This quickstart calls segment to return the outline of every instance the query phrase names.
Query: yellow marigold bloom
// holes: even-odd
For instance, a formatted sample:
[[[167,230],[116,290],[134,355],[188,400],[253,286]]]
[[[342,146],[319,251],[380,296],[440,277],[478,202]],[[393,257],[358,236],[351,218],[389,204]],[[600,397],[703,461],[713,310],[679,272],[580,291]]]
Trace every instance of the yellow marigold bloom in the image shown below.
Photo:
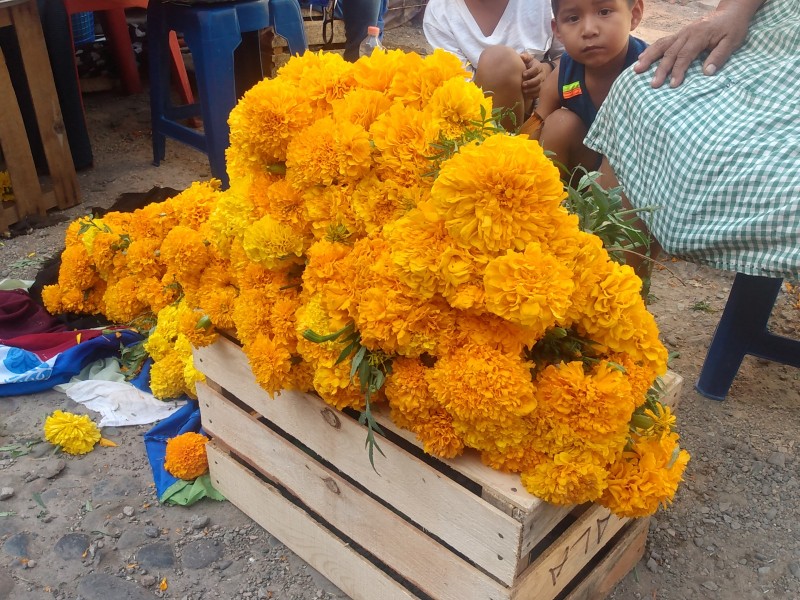
[[[401,50],[390,50],[385,52],[374,53],[368,57],[361,57],[353,66],[353,78],[358,87],[344,98],[349,98],[353,93],[361,90],[376,91],[383,95],[388,93],[392,86],[396,75],[406,62],[409,55]],[[414,55],[417,59],[419,64],[423,63],[421,57]]]
[[[276,343],[283,345],[291,354],[295,354],[297,346],[296,327],[297,327],[295,314],[300,305],[300,299],[299,295],[288,291],[284,295],[275,300],[270,306],[270,312],[269,321],[270,331]]]
[[[608,472],[602,467],[598,466],[591,462],[582,461],[580,457],[566,452],[556,454],[552,461],[544,461],[529,471],[523,472],[521,476],[522,482],[528,492],[550,503],[565,505],[595,501],[599,498],[608,485]]]
[[[640,295],[641,287],[641,281],[630,266],[609,262],[605,276],[600,279],[591,291],[590,301],[583,315],[582,322],[591,335],[595,330],[612,330],[628,311],[643,302]]]
[[[221,181],[217,179],[212,179],[207,182],[195,182],[187,189],[167,201],[178,216],[180,225],[196,230],[207,221],[221,194]]]
[[[352,246],[338,242],[332,242],[322,239],[313,243],[306,252],[306,267],[303,272],[303,290],[312,294],[322,292],[328,281],[329,281],[342,275],[341,262],[352,249]]]
[[[290,382],[291,355],[287,348],[281,343],[264,333],[258,335],[252,343],[244,346],[244,350],[256,379],[260,386],[266,390],[271,396],[285,388]]]
[[[293,57],[279,70],[276,79],[294,83],[303,91],[304,102],[313,109],[315,118],[322,118],[330,113],[330,108],[334,101],[342,98],[355,87],[356,83],[353,77],[354,68],[353,64],[345,61],[340,54],[332,52],[307,52],[299,57]]]
[[[404,186],[393,180],[381,181],[376,172],[373,171],[359,182],[354,191],[352,198],[352,205],[356,216],[368,235],[381,229],[385,225],[398,219],[426,199],[429,194],[429,186]]]
[[[253,186],[254,201],[256,205],[263,208],[262,216],[269,214],[281,223],[290,227],[295,231],[306,233],[309,227],[308,216],[302,195],[293,188],[286,179],[279,179],[271,182],[269,186],[261,190]],[[255,197],[255,193],[261,193],[260,199]]]
[[[265,330],[269,330],[269,323],[270,307],[269,303],[265,302],[261,291],[257,289],[242,290],[234,302],[233,321],[236,327],[237,335],[240,341],[245,344],[253,343],[259,333]]]
[[[358,375],[350,382],[350,365],[346,361],[334,366],[326,366],[318,365],[314,372],[313,384],[315,390],[325,402],[340,410],[347,408],[353,408],[357,410],[363,410],[365,406],[364,394],[360,391],[360,385]]]
[[[89,254],[83,244],[66,246],[61,256],[62,263],[59,272],[58,281],[63,290],[72,288],[78,290],[85,290],[90,288],[100,279],[99,276],[92,266]]]
[[[495,469],[507,472],[519,473],[525,471],[531,471],[544,462],[551,460],[548,456],[532,448],[531,444],[524,440],[521,443],[509,445],[501,449],[495,448],[481,452],[481,461],[486,465]]]
[[[162,240],[170,230],[179,223],[179,217],[176,213],[173,206],[167,201],[159,203],[151,203],[136,211],[132,214],[129,226],[129,233],[132,239],[151,238]]]
[[[42,299],[44,306],[51,315],[59,315],[62,311],[62,303],[61,290],[60,286],[56,284],[57,285],[48,285],[43,287],[42,292]]]
[[[246,173],[264,171],[268,166],[285,161],[287,149],[291,140],[311,123],[314,114],[302,87],[281,77],[270,79],[264,79],[247,91],[231,112],[228,121],[230,128],[230,147],[227,153],[228,161],[228,169],[232,178],[241,177]]]
[[[670,407],[663,405],[658,401],[655,405],[655,410],[646,408],[642,414],[637,414],[632,422],[640,436],[645,437],[658,438],[662,438],[673,433],[675,429],[676,418],[671,412]]]
[[[510,356],[487,346],[467,345],[456,349],[449,355],[441,356],[433,368],[428,370],[426,378],[432,392],[444,408],[459,419],[467,421],[485,420],[501,422],[505,416],[527,414],[537,406],[530,374],[530,364],[516,356]],[[457,372],[460,376],[454,377]]]
[[[164,464],[165,470],[178,479],[192,480],[208,472],[208,461],[206,451],[206,445],[210,439],[201,434],[193,432],[187,432],[169,439],[166,444]]]
[[[573,449],[588,449],[601,452],[606,460],[612,459],[624,446],[627,440],[628,425],[636,404],[632,396],[630,385],[623,373],[604,362],[599,363],[589,374],[585,373],[583,365],[580,361],[547,366],[538,374],[535,382],[538,405],[537,411],[531,414],[531,418],[541,420],[543,429],[547,432],[544,437],[549,441],[548,452],[554,454]]]
[[[331,229],[343,229],[347,234],[355,239],[362,236],[363,232],[354,213],[351,200],[354,189],[352,185],[332,185],[321,187],[314,187],[307,190],[302,196],[305,203],[314,238],[318,240],[326,237]]]
[[[473,142],[465,146],[454,156],[443,164],[431,191],[431,204],[445,222],[447,230],[457,243],[465,247],[473,247],[490,256],[495,256],[509,249],[523,251],[530,241],[541,241],[564,210],[560,205],[564,193],[558,170],[545,155],[538,144],[519,136],[493,135],[481,143]]]
[[[188,339],[192,346],[198,348],[208,346],[216,340],[218,335],[208,316],[201,310],[194,310],[187,306],[179,312],[178,327],[178,331]],[[186,303],[181,303],[182,307]]]
[[[391,258],[399,278],[420,298],[430,298],[444,289],[444,284],[439,275],[442,254],[448,246],[450,239],[442,222],[428,217],[423,209],[417,208],[410,211],[402,217],[384,226],[383,234],[390,246]]]
[[[185,226],[176,226],[169,231],[160,247],[160,257],[167,266],[167,271],[174,274],[182,286],[186,287],[193,282],[198,282],[201,273],[209,259],[207,246],[200,233]]]
[[[482,123],[485,118],[490,118],[492,113],[492,101],[491,96],[485,96],[482,90],[471,81],[466,79],[462,76],[457,76],[446,81],[434,91],[423,110],[435,124],[442,136],[448,139],[457,139],[470,127],[475,127],[475,122]]]
[[[456,311],[454,315],[455,319],[455,325],[454,330],[443,336],[439,341],[437,353],[450,353],[453,349],[468,344],[491,347],[508,355],[520,356],[526,341],[531,335],[521,326],[489,313],[485,313],[480,315],[462,311]]]
[[[293,261],[302,256],[305,243],[304,237],[288,226],[282,224],[268,214],[249,226],[245,231],[243,241],[243,247],[247,255],[252,261],[270,269],[278,269],[286,267]]]
[[[298,357],[293,357],[293,359],[289,374],[289,381],[285,388],[305,392],[314,392],[313,388],[314,368],[312,364],[304,360],[298,359]]]
[[[107,280],[112,274],[116,268],[120,270],[126,267],[125,255],[121,251],[121,237],[119,234],[101,231],[96,233],[93,238],[90,252],[90,259],[100,277]],[[89,232],[83,236],[85,239]]]
[[[117,323],[128,323],[148,310],[148,306],[137,297],[137,289],[139,282],[134,276],[125,276],[118,280],[109,284],[104,295],[103,299],[105,307],[105,314],[108,319]]]
[[[370,89],[354,89],[349,92],[342,99],[334,101],[332,105],[332,114],[335,121],[347,121],[360,126],[367,130],[378,117],[390,108],[392,101],[381,91]]]
[[[646,364],[640,361],[634,361],[629,355],[622,353],[613,353],[609,355],[609,360],[620,364],[625,370],[626,377],[631,387],[633,398],[637,406],[641,405],[646,399],[646,395],[648,391],[653,385],[657,376],[655,371],[650,364]]]
[[[138,300],[148,307],[150,311],[156,314],[166,306],[176,301],[179,294],[179,290],[177,286],[165,286],[161,277],[148,277],[143,279],[139,279],[136,291],[136,296]]]
[[[229,258],[234,241],[241,240],[245,229],[261,216],[254,203],[250,182],[233,179],[229,189],[221,194],[202,230],[208,239],[212,241],[218,253],[225,258]],[[253,180],[259,180],[259,176],[254,176]]]
[[[49,442],[60,447],[65,453],[76,455],[85,454],[91,451],[101,438],[100,430],[88,415],[78,415],[57,410],[45,419],[44,428],[45,439]]]
[[[150,385],[152,393],[156,398],[164,400],[180,397],[186,390],[184,374],[184,361],[180,353],[174,350],[169,350],[166,355],[159,359],[154,358],[154,362],[151,368],[150,379]]]
[[[333,318],[323,306],[323,293],[317,292],[312,294],[304,294],[301,299],[301,303],[296,313],[297,325],[297,350],[302,357],[316,367],[322,365],[331,368],[343,348],[341,344],[335,341],[329,341],[318,344],[307,340],[303,337],[304,331],[310,330],[321,335],[326,335],[342,329],[347,322]]]
[[[143,238],[131,242],[126,251],[126,255],[127,263],[126,267],[130,275],[140,278],[161,278],[165,272],[165,268],[159,257],[159,250],[161,241],[153,238]]]
[[[336,121],[328,117],[319,120],[295,136],[288,146],[286,159],[287,179],[299,192],[314,186],[326,186],[334,184],[356,184],[369,170],[372,163],[372,149],[367,131],[360,125],[344,121]]]
[[[513,322],[532,329],[534,334],[540,336],[548,329],[558,323],[562,324],[567,312],[574,286],[571,272],[551,254],[543,252],[538,243],[530,243],[523,253],[510,251],[506,255],[495,258],[487,264],[484,276],[485,298],[486,307],[489,311]]]
[[[461,248],[450,244],[442,254],[439,269],[439,277],[443,284],[442,294],[452,307],[462,310],[474,310],[478,312],[483,312],[485,303],[484,274],[488,262],[484,256],[474,250]]]
[[[436,49],[433,53],[427,56],[421,61],[414,60],[409,55],[395,77],[390,93],[405,104],[419,108],[424,107],[429,101],[434,92],[447,81],[457,77],[464,79],[470,77],[470,73],[466,71],[460,60],[453,54],[441,49]]]
[[[464,444],[454,428],[452,417],[445,411],[441,409],[431,414],[425,421],[417,423],[414,430],[418,438],[423,444],[423,448],[426,453],[445,459],[451,459],[463,453]]]
[[[425,377],[427,369],[418,358],[400,358],[392,360],[392,373],[386,378],[385,393],[390,406],[392,421],[404,428],[414,431],[416,426],[423,423],[429,419],[433,412],[440,410],[440,406],[429,389]]]
[[[196,294],[197,300],[197,305],[203,309],[218,330],[233,329],[234,324],[232,315],[236,298],[239,292],[229,263],[216,257],[206,268],[203,272],[201,282]]]
[[[369,130],[373,142],[378,152],[375,161],[378,175],[384,180],[393,179],[401,183],[411,185],[420,185],[432,171],[431,156],[433,152],[430,145],[438,136],[432,138],[427,126],[429,121],[420,110],[395,102],[390,109],[375,120]]]
[[[652,515],[660,505],[667,507],[674,497],[690,457],[689,453],[678,448],[678,435],[673,433],[661,438],[636,438],[631,452],[626,452],[624,456],[609,467],[608,487],[598,502],[612,510],[616,514],[627,517],[638,517]]]

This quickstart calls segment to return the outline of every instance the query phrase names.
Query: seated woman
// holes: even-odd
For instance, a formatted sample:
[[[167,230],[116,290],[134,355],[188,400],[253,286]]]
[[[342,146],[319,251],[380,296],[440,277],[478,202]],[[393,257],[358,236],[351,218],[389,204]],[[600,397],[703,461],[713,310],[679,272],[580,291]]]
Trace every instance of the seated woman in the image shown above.
[[[504,120],[503,125],[510,130],[515,130],[520,126],[538,98],[541,86],[545,79],[555,68],[554,60],[564,51],[558,42],[554,43],[550,25],[552,14],[549,0],[429,0],[424,17],[423,28],[428,43],[435,48],[442,48],[458,56],[474,74],[474,81],[487,93],[492,95],[494,108],[509,108],[515,116]]]
[[[652,45],[641,56],[634,72],[627,71],[615,83],[583,143],[606,157],[601,168],[606,186],[621,184],[628,202],[634,207],[658,205],[659,209],[642,217],[653,236],[667,252],[690,261],[746,274],[798,279],[800,275],[800,102],[796,92],[800,83],[800,1],[785,0],[722,0],[715,13]],[[660,87],[669,78],[670,88]]]

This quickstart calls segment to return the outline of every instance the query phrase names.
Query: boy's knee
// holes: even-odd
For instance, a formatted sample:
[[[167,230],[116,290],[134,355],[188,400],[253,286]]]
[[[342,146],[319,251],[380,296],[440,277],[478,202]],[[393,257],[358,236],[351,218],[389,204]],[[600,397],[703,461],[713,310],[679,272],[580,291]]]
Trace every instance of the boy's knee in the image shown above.
[[[582,120],[576,114],[569,110],[563,109],[558,109],[546,117],[544,124],[544,129],[549,134],[568,139],[578,139],[582,141],[586,135],[587,131],[586,127]]]
[[[520,85],[522,76],[525,66],[519,54],[511,47],[499,45],[487,47],[481,54],[477,67],[477,73],[476,78],[484,82],[499,82]]]

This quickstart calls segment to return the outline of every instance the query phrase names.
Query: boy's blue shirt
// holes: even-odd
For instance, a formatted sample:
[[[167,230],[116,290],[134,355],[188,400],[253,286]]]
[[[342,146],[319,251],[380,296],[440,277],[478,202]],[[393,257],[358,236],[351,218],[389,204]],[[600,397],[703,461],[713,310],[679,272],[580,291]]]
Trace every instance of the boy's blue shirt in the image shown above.
[[[597,116],[597,108],[589,96],[585,81],[585,68],[583,64],[577,62],[564,52],[561,57],[558,81],[558,88],[562,107],[566,108],[579,116],[588,130]],[[629,36],[629,43],[623,70],[636,62],[639,55],[648,46],[644,41],[633,36]]]

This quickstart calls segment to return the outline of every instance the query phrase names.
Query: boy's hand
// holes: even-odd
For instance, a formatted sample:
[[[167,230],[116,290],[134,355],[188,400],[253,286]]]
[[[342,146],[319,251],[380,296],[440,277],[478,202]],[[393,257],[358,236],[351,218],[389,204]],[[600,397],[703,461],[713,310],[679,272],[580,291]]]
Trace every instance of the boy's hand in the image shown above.
[[[712,75],[720,70],[734,51],[740,47],[746,38],[750,19],[763,0],[741,0],[738,4],[734,2],[725,3],[715,12],[686,26],[677,33],[659,40],[647,48],[639,57],[634,67],[635,72],[642,73],[649,69],[652,64],[661,59],[651,82],[652,87],[659,88],[669,76],[671,88],[678,87],[683,81],[687,69],[700,53],[706,50],[710,52],[703,65],[703,72],[707,75]]]
[[[525,69],[522,75],[522,90],[523,96],[527,102],[538,98],[541,90],[541,86],[551,71],[549,65],[542,63],[527,52],[520,53],[520,55],[525,65]]]

